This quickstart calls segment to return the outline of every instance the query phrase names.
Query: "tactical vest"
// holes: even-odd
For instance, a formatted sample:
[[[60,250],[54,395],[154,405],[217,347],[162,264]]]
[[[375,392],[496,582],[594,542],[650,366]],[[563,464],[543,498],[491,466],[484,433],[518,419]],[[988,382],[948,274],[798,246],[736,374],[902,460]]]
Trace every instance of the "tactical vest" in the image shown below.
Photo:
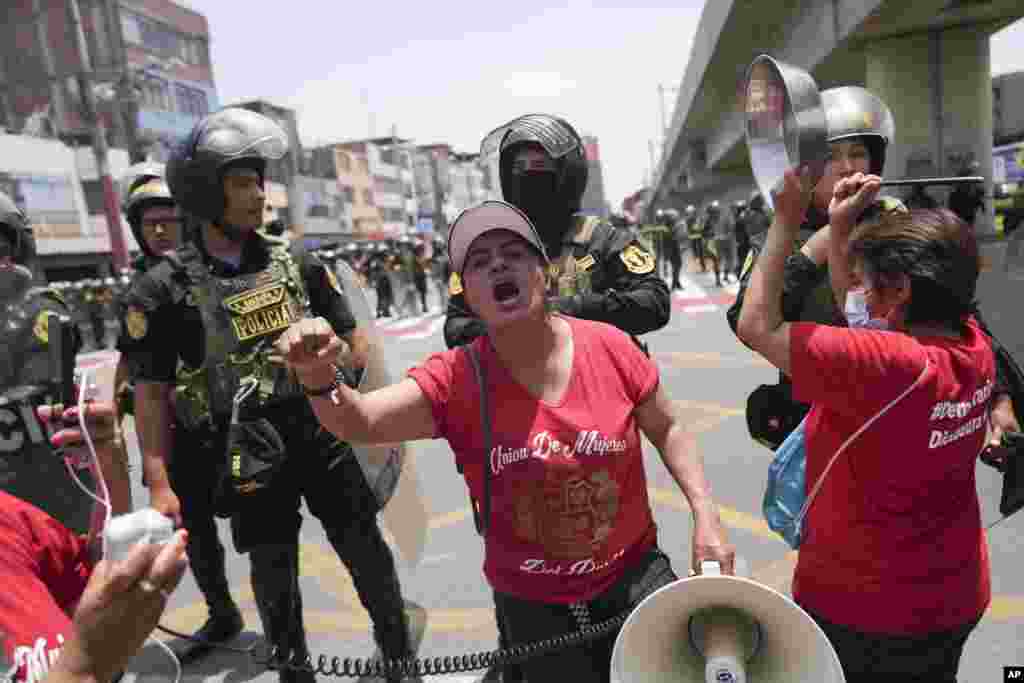
[[[593,292],[592,269],[598,262],[590,252],[583,256],[576,256],[581,250],[589,250],[594,233],[600,222],[599,218],[591,216],[587,217],[582,216],[576,218],[569,240],[563,243],[565,247],[562,254],[550,263],[548,276],[549,294],[556,296],[568,296]]]
[[[204,350],[202,365],[193,371],[179,366],[177,388],[178,417],[187,425],[193,425],[208,416],[224,416],[230,413],[232,402],[242,382],[253,379],[258,382],[258,389],[246,405],[262,407],[302,395],[302,388],[294,374],[283,363],[271,361],[273,343],[282,332],[310,312],[310,302],[299,267],[285,244],[271,243],[269,263],[262,271],[226,278],[213,275],[196,247],[190,244],[179,251],[176,259],[188,278],[188,292],[200,313],[204,334]]]
[[[35,351],[44,351],[48,342],[48,323],[46,318],[40,318],[44,308],[38,304],[39,298],[46,297],[52,298],[63,305],[63,300],[56,291],[48,288],[33,287],[25,291],[23,295],[5,304],[0,304],[0,388],[34,381],[42,378],[23,378],[26,355]]]

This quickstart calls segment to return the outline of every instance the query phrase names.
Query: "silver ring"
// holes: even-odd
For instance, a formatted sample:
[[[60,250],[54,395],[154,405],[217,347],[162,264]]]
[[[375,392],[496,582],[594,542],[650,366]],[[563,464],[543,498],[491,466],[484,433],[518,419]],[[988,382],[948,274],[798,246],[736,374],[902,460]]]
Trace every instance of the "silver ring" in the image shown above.
[[[138,582],[139,587],[146,593],[158,593],[164,597],[164,599],[169,600],[170,594],[166,589],[159,587],[147,579],[143,579]]]

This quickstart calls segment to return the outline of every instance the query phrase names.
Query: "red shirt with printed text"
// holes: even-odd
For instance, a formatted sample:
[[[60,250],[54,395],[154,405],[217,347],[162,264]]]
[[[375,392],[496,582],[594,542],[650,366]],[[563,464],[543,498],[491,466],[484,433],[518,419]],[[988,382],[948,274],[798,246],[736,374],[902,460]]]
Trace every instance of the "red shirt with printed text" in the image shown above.
[[[793,586],[794,599],[832,622],[870,633],[910,635],[952,630],[979,617],[991,601],[989,562],[975,482],[976,459],[986,440],[987,416],[995,375],[994,357],[987,337],[971,318],[962,339],[909,336],[901,333],[793,323],[790,334],[794,399],[813,404],[806,423],[807,491],[811,488],[845,439],[915,382],[930,359],[923,382],[858,437],[836,461],[809,510]]]
[[[656,543],[656,530],[648,499],[639,431],[634,410],[655,393],[659,382],[657,367],[626,334],[608,324],[562,316],[572,328],[573,364],[568,390],[556,405],[537,400],[503,366],[487,336],[472,341],[486,369],[492,410],[492,449],[485,459],[478,382],[466,351],[459,348],[436,354],[410,373],[431,403],[438,437],[448,439],[474,499],[482,501],[484,465],[491,470],[491,519],[486,543],[485,574],[495,590],[524,599],[554,604],[590,600],[607,589]]]
[[[4,584],[0,594],[0,634],[3,640],[3,672],[15,667],[14,680],[35,683],[42,680],[73,630],[69,616],[84,591],[93,567],[84,537],[75,534],[41,510],[4,492],[0,492],[0,580]]]

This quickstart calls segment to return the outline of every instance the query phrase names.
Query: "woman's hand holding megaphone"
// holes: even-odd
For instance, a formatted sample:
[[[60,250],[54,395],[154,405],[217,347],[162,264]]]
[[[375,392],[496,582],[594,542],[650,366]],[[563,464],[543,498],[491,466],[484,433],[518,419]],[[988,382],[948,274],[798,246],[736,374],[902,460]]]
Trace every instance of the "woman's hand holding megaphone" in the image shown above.
[[[719,515],[717,507],[712,501],[703,506],[695,507],[693,517],[693,529],[691,545],[691,572],[701,574],[701,563],[707,561],[714,561],[719,563],[723,575],[735,575],[735,547],[728,540]]]

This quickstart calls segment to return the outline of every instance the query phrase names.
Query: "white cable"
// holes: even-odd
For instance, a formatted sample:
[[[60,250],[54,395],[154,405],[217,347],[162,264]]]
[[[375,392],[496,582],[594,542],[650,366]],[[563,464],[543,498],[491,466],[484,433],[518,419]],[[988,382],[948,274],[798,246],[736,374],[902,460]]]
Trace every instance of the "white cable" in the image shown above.
[[[67,458],[65,458],[65,467],[78,487],[105,509],[103,528],[109,524],[112,514],[109,491],[104,478],[101,465],[88,429],[86,425],[85,414],[86,398],[88,393],[90,376],[88,369],[83,369],[80,384],[77,407],[78,413],[78,423],[84,439],[93,464],[98,487],[103,498],[97,497],[81,480]],[[103,539],[102,556],[107,557],[107,542],[105,534],[101,534]]]
[[[103,498],[96,496],[80,479],[67,458],[65,458],[65,465],[73,480],[86,494],[105,508],[104,529],[109,524],[112,514],[109,491],[103,475],[102,468],[85,420],[85,409],[90,377],[88,370],[83,368],[80,383],[80,387],[78,399],[78,423],[94,466],[99,488]],[[146,640],[151,640],[166,652],[174,664],[176,673],[174,683],[181,683],[182,669],[180,660],[167,644],[150,635]],[[107,539],[106,534],[102,534],[103,541],[102,556],[108,557]]]
[[[182,674],[182,667],[179,659],[170,647],[160,640],[150,635],[147,639],[152,641],[165,650],[174,663],[176,672],[175,676],[174,683],[180,683]]]

